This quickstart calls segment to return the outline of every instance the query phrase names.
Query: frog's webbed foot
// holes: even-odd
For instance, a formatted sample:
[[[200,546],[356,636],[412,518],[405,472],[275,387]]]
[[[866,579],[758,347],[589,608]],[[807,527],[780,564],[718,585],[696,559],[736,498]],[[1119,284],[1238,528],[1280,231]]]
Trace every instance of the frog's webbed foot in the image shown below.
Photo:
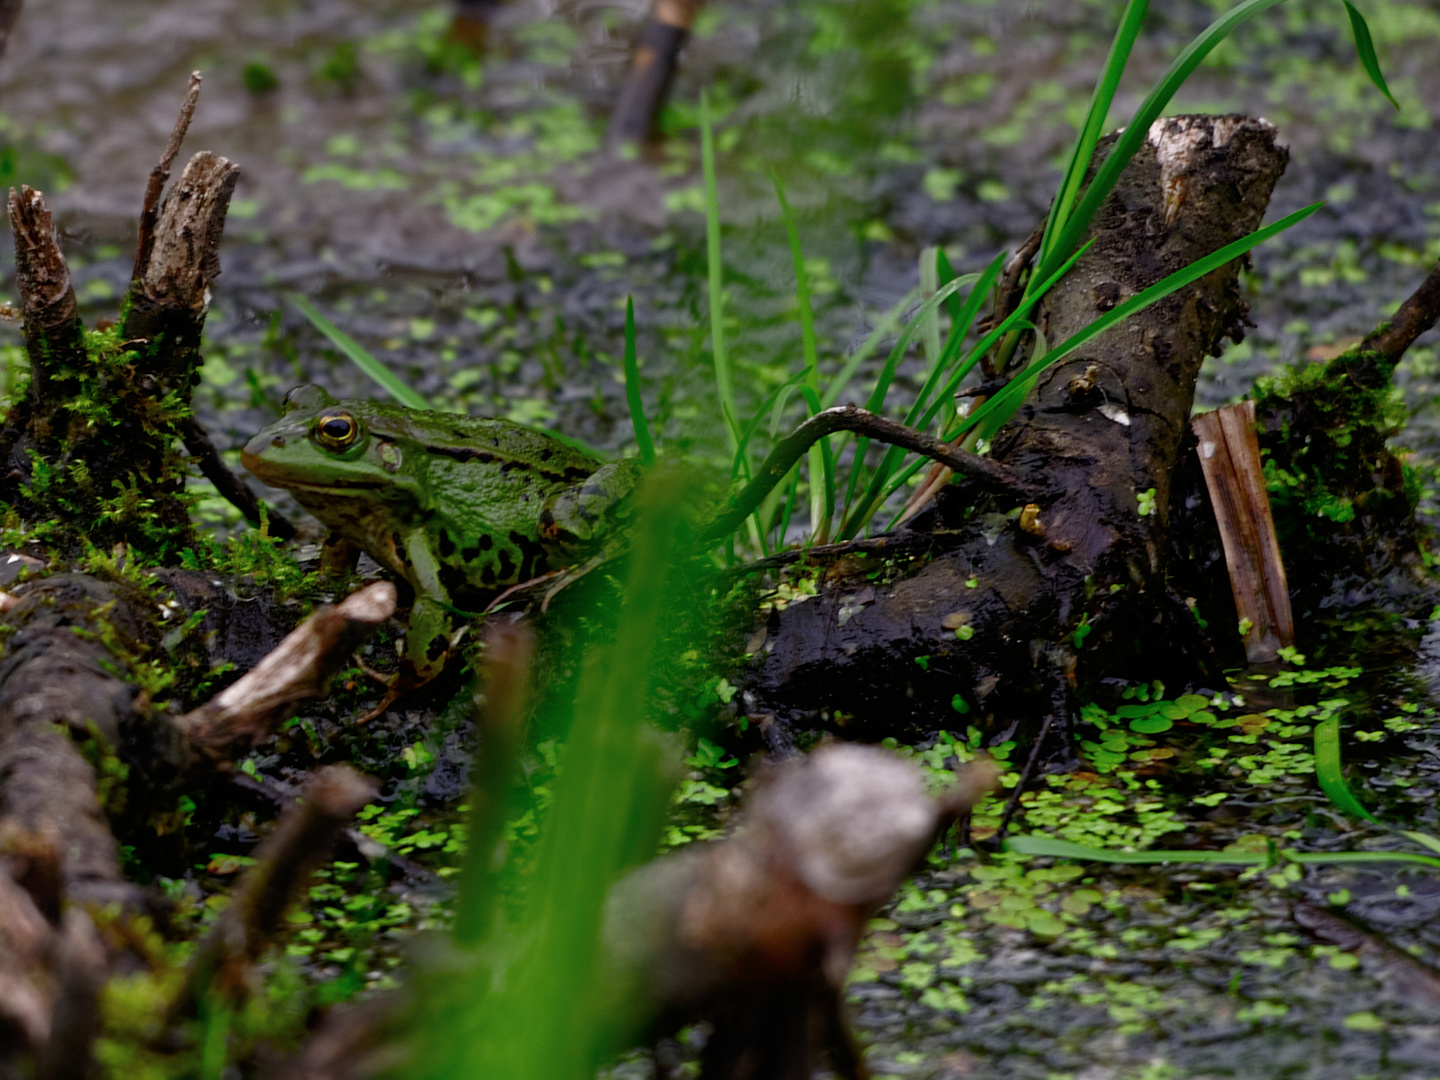
[[[362,671],[386,687],[386,693],[377,705],[357,720],[356,724],[363,724],[383,714],[400,698],[426,685],[442,673],[450,654],[449,613],[430,597],[419,597],[411,612],[400,670],[391,676],[380,673],[361,663]]]

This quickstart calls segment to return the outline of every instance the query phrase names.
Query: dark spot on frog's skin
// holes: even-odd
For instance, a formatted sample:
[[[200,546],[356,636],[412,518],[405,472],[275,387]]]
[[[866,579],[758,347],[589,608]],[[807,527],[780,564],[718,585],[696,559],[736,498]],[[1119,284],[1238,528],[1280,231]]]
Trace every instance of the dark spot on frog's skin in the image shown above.
[[[443,635],[439,635],[430,641],[426,647],[427,659],[431,661],[437,660],[446,653],[449,644]]]
[[[439,572],[439,581],[451,597],[457,597],[463,595],[469,587],[469,582],[463,569],[456,566],[443,566]]]
[[[515,469],[521,467],[521,462],[511,459],[503,462],[500,467],[500,471],[502,475],[506,474]]]
[[[498,448],[500,445],[500,441],[498,437],[492,436],[491,442],[493,447]]]
[[[439,537],[439,542],[438,547],[441,557],[447,559],[454,555],[457,546],[453,538],[447,530],[441,530]]]
[[[542,545],[516,531],[510,531],[509,540],[520,550],[522,557],[518,580],[527,582],[545,569],[547,552]]]
[[[471,447],[431,446],[427,448],[430,452],[462,462],[472,462],[480,464],[487,464],[495,461],[497,456],[489,452]]]
[[[494,540],[492,536],[488,534],[482,534],[477,541],[479,549],[483,551],[491,549],[494,544]]]
[[[495,568],[493,565],[486,565],[481,575],[482,584],[487,587],[494,587],[497,583]]]
[[[479,545],[461,550],[461,557],[462,561],[467,563],[475,561],[481,553]]]
[[[552,458],[554,453],[553,449],[547,447],[541,451],[539,457],[542,462],[547,462]]]
[[[568,482],[574,483],[588,479],[593,475],[593,471],[577,467],[569,467],[564,470],[563,478]]]
[[[506,582],[514,581],[517,568],[515,563],[509,552],[505,550],[501,550],[498,555],[498,566],[499,580]]]

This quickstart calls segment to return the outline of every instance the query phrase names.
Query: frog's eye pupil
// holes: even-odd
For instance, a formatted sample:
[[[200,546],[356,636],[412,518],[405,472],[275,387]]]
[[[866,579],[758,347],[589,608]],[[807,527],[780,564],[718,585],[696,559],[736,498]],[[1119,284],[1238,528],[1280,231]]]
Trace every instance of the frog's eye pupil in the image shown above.
[[[317,429],[321,441],[332,446],[345,446],[354,441],[358,430],[355,420],[347,414],[335,414],[321,418]]]

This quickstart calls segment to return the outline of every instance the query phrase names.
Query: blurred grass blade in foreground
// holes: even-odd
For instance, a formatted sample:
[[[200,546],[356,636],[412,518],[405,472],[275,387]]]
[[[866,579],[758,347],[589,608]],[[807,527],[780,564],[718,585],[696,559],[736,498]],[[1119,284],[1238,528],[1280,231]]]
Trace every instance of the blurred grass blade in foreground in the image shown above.
[[[472,952],[452,946],[421,985],[411,1029],[417,1052],[411,1078],[504,1077],[508,1080],[579,1080],[590,1075],[625,1018],[625,1009],[598,977],[600,929],[607,891],[621,870],[654,854],[671,784],[663,742],[645,721],[651,672],[665,669],[657,654],[676,588],[702,588],[698,582],[682,582],[684,477],[664,469],[649,476],[638,496],[637,520],[614,637],[589,644],[580,674],[563,767],[533,853],[514,843],[500,875],[467,874],[467,886],[500,890],[490,901],[461,896],[461,911],[502,911],[510,916],[468,920],[467,930],[481,933]],[[566,703],[550,701],[545,709],[563,715]],[[556,717],[541,715],[538,724],[553,727]]]

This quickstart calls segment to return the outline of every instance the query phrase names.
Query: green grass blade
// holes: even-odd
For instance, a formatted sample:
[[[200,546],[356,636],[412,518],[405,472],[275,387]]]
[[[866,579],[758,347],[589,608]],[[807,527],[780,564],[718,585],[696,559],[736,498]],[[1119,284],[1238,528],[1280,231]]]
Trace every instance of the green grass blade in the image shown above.
[[[1406,831],[1402,830],[1400,834],[1440,856],[1440,840],[1428,834],[1415,831]]]
[[[729,419],[726,425],[727,444],[732,452],[738,447],[738,434],[733,419],[739,415],[735,404],[724,331],[724,304],[723,273],[714,144],[711,116],[707,92],[701,91],[699,115],[701,134],[702,168],[704,178],[709,306],[713,363],[716,385],[723,412]]]
[[[334,346],[399,403],[413,409],[428,410],[432,408],[430,403],[392,372],[380,361],[322,315],[306,297],[292,293],[289,298],[292,303]]]
[[[944,387],[927,406],[918,423],[910,424],[923,430],[929,426],[969,372],[986,352],[1007,333],[1025,320],[1033,306],[1050,286],[1068,271],[1090,245],[1093,240],[1076,252],[1055,271],[1040,290],[1022,299],[1015,311],[977,343],[947,380]],[[884,497],[888,497],[903,480],[890,482],[891,474],[906,454],[902,449],[891,446],[873,474],[861,501],[851,510],[858,473],[852,467],[851,480],[847,491],[845,524],[840,533],[840,540],[850,540],[864,526]],[[923,463],[923,459],[904,472],[903,477],[908,479]]]
[[[1245,22],[1284,0],[1246,0],[1213,22],[1183,50],[1142,103],[1118,139],[1040,262],[1031,282],[1048,276],[1054,268],[1076,245],[1087,230],[1095,213],[1113,188],[1120,174],[1147,137],[1150,127],[1192,72],[1224,38]]]
[[[1005,851],[1023,855],[1052,857],[1130,865],[1151,865],[1175,863],[1250,865],[1267,865],[1271,860],[1266,853],[1169,850],[1121,851],[1087,846],[1047,836],[1032,834],[1012,837],[1004,841],[1003,847]]]
[[[1003,250],[983,272],[962,305],[956,296],[956,309],[952,313],[952,326],[945,350],[918,394],[915,402],[907,414],[905,422],[913,426],[919,416],[923,414],[938,381],[946,372],[950,364],[958,353],[961,345],[982,305],[989,294],[1003,266],[1006,254]]]
[[[1266,240],[1291,227],[1315,212],[1325,204],[1315,203],[1291,214],[1236,241],[1170,275],[1108,312],[1028,366],[1008,383],[1005,388],[950,431],[947,439],[980,423],[983,436],[989,438],[1012,416],[1036,375],[1119,322],[1238,257]]]
[[[1085,121],[1079,134],[1059,190],[1052,203],[1042,240],[1040,263],[1044,262],[1069,217],[1095,149],[1101,136],[1121,77],[1127,64],[1130,53],[1148,9],[1148,0],[1130,0],[1118,28],[1100,78],[1095,87]]]
[[[811,291],[797,224],[777,174],[772,170],[771,177],[780,207],[788,238],[796,282],[796,298],[802,338],[802,354],[807,375],[806,382],[815,397],[819,392],[818,348],[815,334]],[[822,516],[825,493],[823,489],[823,449],[818,445],[811,448],[807,455],[810,484],[810,505],[811,519],[817,529]],[[775,413],[777,421],[783,412],[783,404]],[[786,515],[788,521],[790,506],[787,502]]]
[[[1380,68],[1372,37],[1365,19],[1356,7],[1348,0],[1343,0],[1350,22],[1358,56],[1367,74],[1372,82],[1398,111],[1400,106],[1390,91]]]
[[[939,285],[947,284],[957,276],[943,248],[936,248],[936,275]],[[960,302],[958,297],[953,296],[946,301],[946,309],[952,320],[957,318],[960,308]]]
[[[1314,733],[1314,753],[1317,778],[1322,789],[1334,805],[1349,815],[1372,822],[1376,821],[1349,789],[1343,774],[1339,732],[1339,716],[1332,715],[1315,726]]]
[[[883,409],[885,399],[892,384],[899,364],[915,335],[923,329],[927,319],[933,315],[936,309],[961,288],[978,280],[979,275],[968,274],[957,278],[938,289],[922,302],[920,306],[903,328],[884,365],[868,400],[865,408],[878,413]]]
[[[904,313],[919,295],[919,288],[913,288],[883,314],[863,343],[843,364],[820,399],[822,410],[834,406],[846,391],[859,368],[871,355],[880,341],[895,331]]]
[[[642,464],[651,465],[655,459],[654,445],[644,411],[640,392],[633,299],[627,295],[623,361],[627,401]]]
[[[819,394],[818,355],[810,286],[797,225],[794,215],[778,177],[772,169],[771,178],[781,210],[792,256],[792,261],[796,282],[796,296],[802,339],[802,352],[809,385]]]
[[[1276,850],[1273,855],[1259,852],[1196,851],[1176,850],[1119,851],[1083,845],[1043,835],[1030,834],[1013,837],[1003,842],[1005,852],[1040,857],[1050,857],[1128,865],[1196,864],[1264,866],[1274,865],[1280,858],[1304,865],[1324,865],[1404,863],[1440,868],[1440,858],[1408,852],[1359,852],[1307,853],[1292,849]]]
[[[1393,863],[1397,862],[1420,865],[1433,868],[1440,868],[1440,858],[1409,852],[1359,852],[1307,853],[1286,849],[1280,853],[1290,861],[1307,865],[1332,865]]]

